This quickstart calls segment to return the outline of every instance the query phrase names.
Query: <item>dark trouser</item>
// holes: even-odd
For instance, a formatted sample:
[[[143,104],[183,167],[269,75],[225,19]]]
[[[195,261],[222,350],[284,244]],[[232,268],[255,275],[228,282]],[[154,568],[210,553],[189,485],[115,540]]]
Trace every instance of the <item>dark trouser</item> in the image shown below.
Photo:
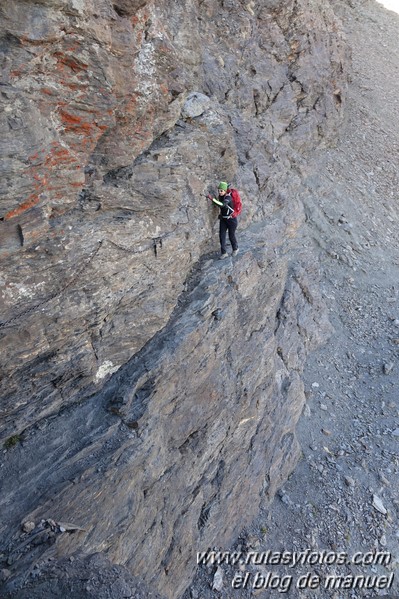
[[[221,249],[222,254],[226,253],[226,233],[228,230],[229,239],[233,250],[238,249],[238,246],[235,233],[238,223],[237,218],[223,219],[222,217],[220,220],[219,234]]]

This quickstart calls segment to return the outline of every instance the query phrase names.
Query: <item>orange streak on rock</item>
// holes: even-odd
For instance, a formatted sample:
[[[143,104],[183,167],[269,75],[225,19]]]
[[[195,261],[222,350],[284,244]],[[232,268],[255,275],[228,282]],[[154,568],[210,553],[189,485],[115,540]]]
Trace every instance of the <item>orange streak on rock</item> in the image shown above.
[[[64,124],[80,124],[81,122],[81,118],[75,115],[70,114],[63,110],[60,110],[60,115]]]
[[[33,207],[39,203],[40,199],[37,195],[31,195],[26,201],[21,204],[16,208],[8,212],[4,217],[5,220],[8,220],[23,213]]]
[[[62,69],[66,66],[74,72],[78,72],[83,70],[87,70],[88,66],[87,64],[81,62],[72,56],[69,56],[58,52],[54,54],[58,62],[58,68]]]
[[[55,96],[56,94],[57,93],[53,90],[49,88],[42,88],[42,93],[51,96]]]

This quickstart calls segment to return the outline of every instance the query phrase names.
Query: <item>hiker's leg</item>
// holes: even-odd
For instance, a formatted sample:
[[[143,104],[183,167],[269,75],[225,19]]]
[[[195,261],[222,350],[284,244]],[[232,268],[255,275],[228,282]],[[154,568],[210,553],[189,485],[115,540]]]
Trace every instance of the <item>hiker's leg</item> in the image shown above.
[[[235,232],[236,232],[237,227],[238,223],[237,218],[227,219],[228,226],[229,238],[233,251],[238,249],[238,245]]]
[[[220,218],[219,235],[221,248],[221,252],[222,254],[226,253],[226,240],[227,224],[228,220]]]

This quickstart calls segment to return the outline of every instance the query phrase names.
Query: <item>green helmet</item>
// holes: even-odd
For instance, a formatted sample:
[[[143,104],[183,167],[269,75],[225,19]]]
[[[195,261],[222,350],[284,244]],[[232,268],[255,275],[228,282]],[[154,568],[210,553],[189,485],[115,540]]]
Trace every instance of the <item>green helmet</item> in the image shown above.
[[[218,188],[220,190],[222,190],[227,191],[228,187],[228,183],[223,181],[219,183]]]

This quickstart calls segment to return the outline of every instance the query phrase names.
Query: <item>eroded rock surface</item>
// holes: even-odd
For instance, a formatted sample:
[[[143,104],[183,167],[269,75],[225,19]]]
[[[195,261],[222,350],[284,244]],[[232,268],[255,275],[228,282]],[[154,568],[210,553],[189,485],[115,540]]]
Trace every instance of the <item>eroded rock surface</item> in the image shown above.
[[[301,180],[311,169],[312,150],[331,138],[341,118],[347,56],[337,20],[327,2],[308,0],[283,2],[185,1],[180,3],[50,0],[41,2],[17,2],[0,8],[3,70],[0,117],[5,131],[1,184],[0,258],[2,438],[8,450],[3,456],[2,533],[11,579],[54,552],[60,555],[103,552],[162,593],[174,598],[185,589],[195,568],[195,548],[227,540],[257,513],[261,493],[271,496],[292,469],[298,454],[294,427],[303,405],[301,371],[305,353],[328,335],[329,327],[316,286],[317,267],[311,254],[296,251],[295,239],[304,220]],[[240,255],[221,264],[208,259],[217,253],[217,213],[204,196],[220,178],[228,180],[243,193],[244,211],[240,223]],[[77,522],[84,531],[55,531],[50,545],[20,539],[19,523],[46,519]]]
[[[193,264],[214,245],[212,227],[216,215],[201,194],[222,175],[244,192],[245,209],[242,225],[266,218],[280,205],[288,215],[299,184],[300,153],[316,144],[339,119],[343,82],[343,50],[336,22],[326,3],[271,3],[207,2],[172,5],[163,2],[111,3],[63,2],[17,2],[1,7],[3,50],[2,121],[5,134],[1,197],[1,302],[2,308],[3,436],[19,432],[38,419],[95,390],[167,323]],[[196,118],[179,118],[187,97],[196,92],[210,97],[205,111]]]

